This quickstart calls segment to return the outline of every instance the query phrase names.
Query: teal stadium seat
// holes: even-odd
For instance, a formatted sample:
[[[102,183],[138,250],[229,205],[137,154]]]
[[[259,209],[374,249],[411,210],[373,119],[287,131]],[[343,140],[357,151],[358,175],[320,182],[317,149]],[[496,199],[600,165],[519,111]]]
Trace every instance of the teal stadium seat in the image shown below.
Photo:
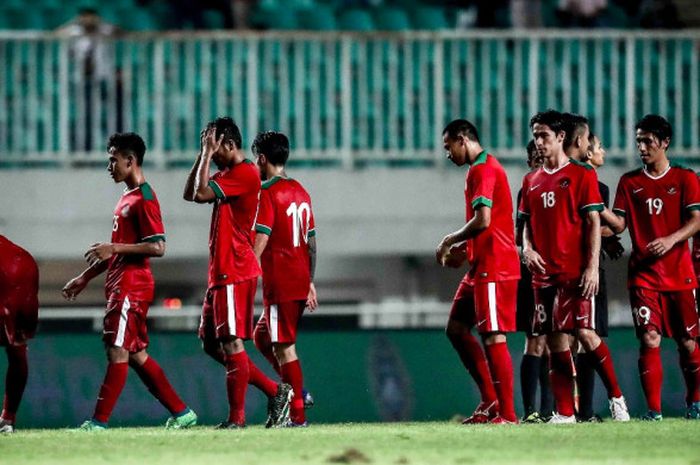
[[[444,10],[438,7],[420,6],[413,9],[411,16],[412,16],[412,21],[415,29],[424,30],[437,30],[450,28],[450,24],[447,20]]]
[[[378,30],[387,31],[402,31],[411,29],[411,22],[405,10],[393,7],[383,7],[377,9],[375,15],[376,26]]]
[[[339,29],[349,31],[371,31],[375,30],[375,25],[372,17],[368,10],[362,9],[349,9],[341,12],[338,17],[338,23]]]
[[[259,5],[251,16],[251,24],[256,27],[262,29],[269,29],[292,30],[299,29],[299,24],[296,11],[286,6],[277,8],[277,7],[270,9],[267,6],[263,7]]]
[[[297,15],[299,22],[301,28],[306,30],[327,31],[337,30],[338,27],[334,13],[331,7],[323,4],[319,4],[314,7],[302,9],[297,12]]]

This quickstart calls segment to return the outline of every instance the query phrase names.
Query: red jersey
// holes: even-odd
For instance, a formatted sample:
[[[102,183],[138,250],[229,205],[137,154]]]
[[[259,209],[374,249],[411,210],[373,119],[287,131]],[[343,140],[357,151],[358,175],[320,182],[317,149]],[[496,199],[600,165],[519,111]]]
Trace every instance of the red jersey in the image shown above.
[[[251,161],[246,159],[241,163],[216,173],[210,178],[209,185],[216,194],[210,229],[209,250],[209,267],[208,286],[213,287],[240,282],[260,276],[261,270],[253,250],[253,231],[258,205],[261,184],[259,171]]]
[[[700,285],[700,233],[698,233],[693,237],[692,246],[692,259],[695,271],[696,278]],[[700,173],[696,173],[696,175],[700,176]]]
[[[274,177],[263,184],[260,199],[260,206],[255,228],[257,232],[268,235],[269,239],[261,257],[263,273],[263,297],[266,304],[307,299],[311,280],[310,275],[310,260],[308,248],[308,239],[315,235],[315,225],[310,196],[299,182],[290,178]]]
[[[149,184],[145,183],[135,188],[124,192],[117,204],[114,211],[111,239],[111,243],[134,244],[145,242],[165,241],[165,232],[162,220],[159,203],[155,193]],[[149,257],[144,255],[126,255],[116,254],[110,258],[106,277],[105,292],[109,300],[111,294],[117,294],[121,296],[128,294],[132,301],[153,301],[154,282],[150,267]]]
[[[559,169],[550,171],[543,167],[529,173],[524,177],[522,187],[522,196],[518,211],[518,217],[529,220],[529,226],[534,250],[539,253],[545,263],[545,275],[533,274],[532,286],[537,288],[579,280],[586,266],[587,250],[587,239],[584,216],[591,211],[602,211],[604,207],[598,186],[597,176],[592,167],[576,161],[571,160]]]
[[[679,230],[688,219],[687,211],[700,209],[700,186],[697,176],[690,170],[673,164],[661,175],[654,178],[643,169],[637,169],[622,176],[618,185],[613,211],[617,215],[625,217],[633,246],[629,267],[628,286],[645,288],[657,291],[673,291],[697,288],[697,283],[687,241],[677,243],[671,250],[661,257],[655,257],[645,249],[651,241]]]
[[[465,182],[466,223],[475,216],[475,210],[483,206],[491,207],[491,221],[489,227],[467,242],[467,256],[471,267],[467,277],[477,282],[490,282],[510,280],[516,280],[520,278],[519,258],[515,244],[512,197],[505,170],[495,157],[483,151],[468,170]]]

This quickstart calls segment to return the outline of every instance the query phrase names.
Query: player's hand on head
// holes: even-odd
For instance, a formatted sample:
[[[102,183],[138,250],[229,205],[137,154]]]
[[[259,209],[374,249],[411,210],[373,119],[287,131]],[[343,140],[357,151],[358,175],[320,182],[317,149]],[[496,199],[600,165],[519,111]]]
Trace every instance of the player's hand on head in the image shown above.
[[[668,237],[661,237],[654,240],[647,245],[647,250],[655,256],[660,257],[664,255],[671,250],[671,249],[675,244],[673,240]]]
[[[523,261],[526,266],[531,273],[540,275],[545,274],[545,262],[542,258],[539,253],[531,249],[528,249],[523,254]]]
[[[223,139],[223,133],[217,139],[216,132],[216,127],[211,127],[206,129],[203,140],[202,152],[205,156],[210,157],[219,149],[222,143]]]
[[[599,284],[599,272],[597,267],[589,267],[584,270],[579,286],[582,288],[582,296],[587,299],[593,298],[598,292]]]
[[[315,311],[318,307],[317,295],[314,283],[310,283],[310,285],[309,292],[307,297],[306,306],[310,311],[311,312]]]
[[[88,282],[81,275],[69,281],[63,288],[61,292],[64,299],[70,301],[74,301],[79,293],[87,286]]]
[[[98,264],[103,261],[107,260],[114,255],[114,246],[110,243],[93,243],[84,255],[86,260],[90,266],[94,266]]]

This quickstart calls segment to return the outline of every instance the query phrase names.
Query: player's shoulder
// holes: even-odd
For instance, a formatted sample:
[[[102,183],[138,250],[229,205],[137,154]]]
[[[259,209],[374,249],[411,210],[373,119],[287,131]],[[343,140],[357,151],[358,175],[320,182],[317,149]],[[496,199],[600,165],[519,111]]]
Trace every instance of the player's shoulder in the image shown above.
[[[590,175],[591,173],[595,174],[594,168],[590,165],[586,163],[581,162],[572,158],[570,161],[570,165],[572,170],[581,172],[584,175]]]
[[[621,176],[620,181],[621,182],[626,181],[637,178],[643,175],[643,168],[637,168],[626,172]]]
[[[670,164],[671,169],[677,172],[677,174],[681,176],[688,177],[697,178],[698,174],[694,170],[679,162],[671,161]]]
[[[274,177],[269,179],[262,182],[261,187],[262,191],[272,191],[277,190],[284,187],[285,181],[284,183],[284,178],[277,176]]]
[[[145,182],[139,186],[139,190],[141,197],[144,201],[152,201],[157,200],[155,192],[150,184]]]

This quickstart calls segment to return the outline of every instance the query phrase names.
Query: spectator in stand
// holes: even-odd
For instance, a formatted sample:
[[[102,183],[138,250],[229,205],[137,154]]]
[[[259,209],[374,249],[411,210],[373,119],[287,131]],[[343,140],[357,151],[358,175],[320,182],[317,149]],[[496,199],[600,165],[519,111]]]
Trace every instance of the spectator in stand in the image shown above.
[[[608,0],[560,0],[557,13],[563,26],[570,27],[593,28],[601,26],[600,19],[608,4]]]
[[[228,29],[234,28],[234,10],[233,3],[239,3],[233,0],[168,0],[173,10],[175,27],[182,29],[187,29],[189,28],[197,30],[207,28],[204,18],[204,10],[213,10],[220,13],[223,17],[223,26]]]
[[[542,12],[541,14],[542,7],[541,0],[511,0],[511,20],[513,28],[520,28],[531,29],[543,27]]]
[[[683,27],[682,23],[679,19],[677,8],[672,0],[643,0],[639,6],[640,12],[640,24],[643,28],[658,29],[675,29]]]

